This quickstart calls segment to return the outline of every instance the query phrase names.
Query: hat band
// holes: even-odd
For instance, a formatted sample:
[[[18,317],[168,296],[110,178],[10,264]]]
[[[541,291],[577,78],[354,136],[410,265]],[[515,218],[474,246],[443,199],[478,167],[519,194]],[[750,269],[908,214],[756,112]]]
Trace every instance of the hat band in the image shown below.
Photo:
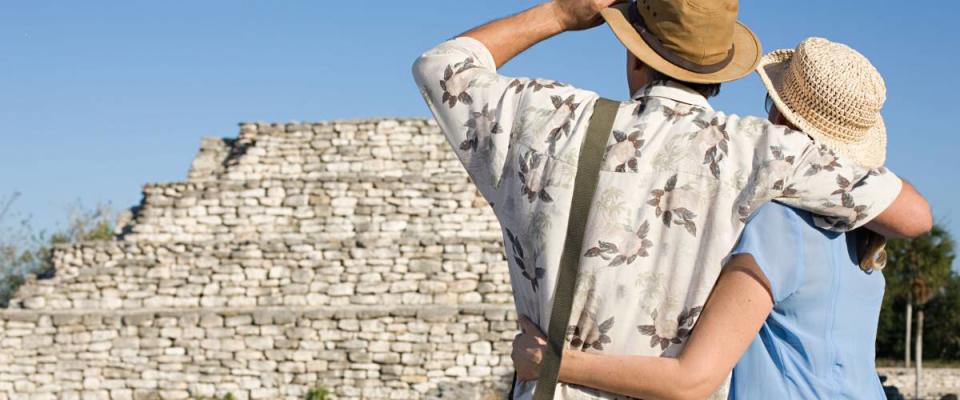
[[[685,59],[663,45],[660,39],[647,29],[645,22],[639,12],[637,3],[634,0],[629,8],[629,21],[640,36],[655,52],[669,62],[677,66],[696,73],[713,73],[721,70],[729,64],[733,59],[735,52],[735,46],[731,46],[724,60],[711,64],[699,64]]]

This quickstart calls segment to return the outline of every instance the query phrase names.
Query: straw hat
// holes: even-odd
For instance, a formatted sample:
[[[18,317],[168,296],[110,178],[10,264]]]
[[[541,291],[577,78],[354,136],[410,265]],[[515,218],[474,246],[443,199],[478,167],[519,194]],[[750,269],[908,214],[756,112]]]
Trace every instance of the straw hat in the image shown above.
[[[719,83],[735,80],[750,74],[758,64],[762,52],[759,40],[746,26],[736,20],[738,9],[738,0],[637,0],[615,4],[600,13],[617,37],[631,53],[651,68],[678,80],[697,83]]]
[[[865,57],[850,47],[821,38],[808,38],[800,43],[796,49],[783,49],[774,51],[763,57],[757,71],[770,96],[781,114],[798,128],[819,142],[843,154],[864,167],[875,168],[884,164],[886,153],[886,130],[880,111],[885,101],[885,84],[879,73]]]

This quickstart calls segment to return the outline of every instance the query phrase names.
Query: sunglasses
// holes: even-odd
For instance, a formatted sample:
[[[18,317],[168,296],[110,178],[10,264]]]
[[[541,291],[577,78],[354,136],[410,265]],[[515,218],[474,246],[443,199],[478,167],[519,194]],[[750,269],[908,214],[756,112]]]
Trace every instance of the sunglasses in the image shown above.
[[[767,114],[769,116],[774,108],[774,103],[772,97],[767,92],[764,103],[764,108]]]

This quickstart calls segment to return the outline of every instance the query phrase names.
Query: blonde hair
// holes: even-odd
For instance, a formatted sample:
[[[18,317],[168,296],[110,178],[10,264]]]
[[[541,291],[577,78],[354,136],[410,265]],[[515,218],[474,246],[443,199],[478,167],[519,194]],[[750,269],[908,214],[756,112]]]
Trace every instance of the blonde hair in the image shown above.
[[[885,237],[874,232],[864,228],[856,229],[857,247],[857,251],[859,258],[859,268],[865,272],[869,272],[882,270],[886,265],[888,257],[885,249],[886,241]]]

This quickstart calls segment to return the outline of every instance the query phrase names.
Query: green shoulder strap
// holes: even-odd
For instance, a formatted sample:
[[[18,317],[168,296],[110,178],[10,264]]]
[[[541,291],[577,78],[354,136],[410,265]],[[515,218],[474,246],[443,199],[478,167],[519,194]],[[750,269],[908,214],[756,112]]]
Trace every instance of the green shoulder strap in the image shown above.
[[[569,322],[575,287],[579,270],[579,263],[583,245],[584,232],[597,183],[604,150],[613,126],[620,103],[601,98],[596,101],[584,142],[581,147],[565,241],[559,270],[548,332],[548,347],[544,356],[533,400],[552,400],[555,392],[566,334]]]

